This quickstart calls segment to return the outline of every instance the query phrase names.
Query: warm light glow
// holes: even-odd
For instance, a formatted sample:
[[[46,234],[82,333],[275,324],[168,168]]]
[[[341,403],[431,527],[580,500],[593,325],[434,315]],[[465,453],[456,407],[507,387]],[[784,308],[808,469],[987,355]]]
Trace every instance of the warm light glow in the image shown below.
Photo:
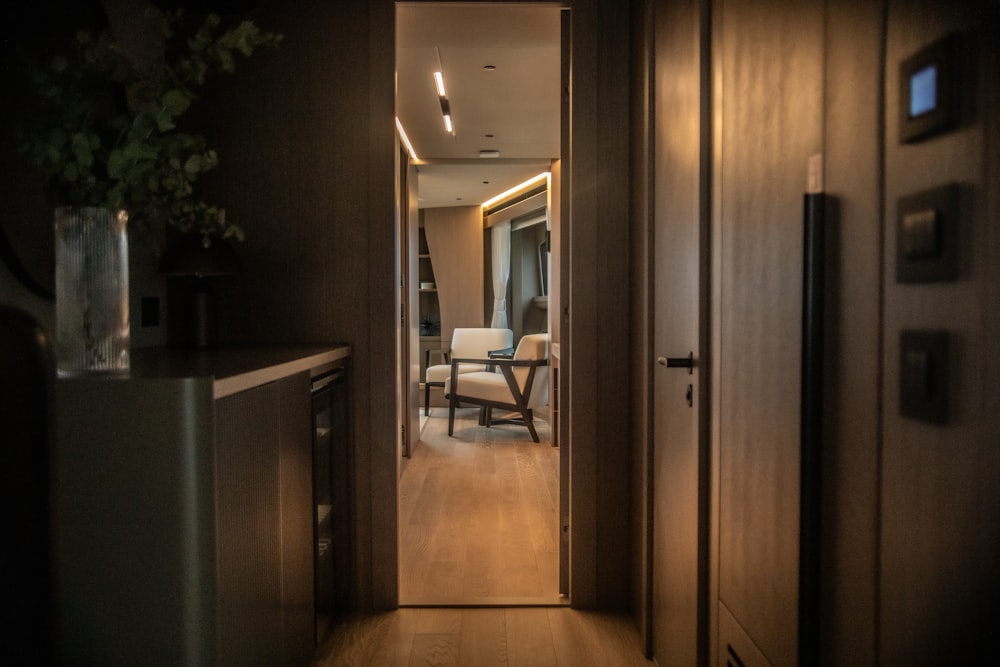
[[[489,207],[493,204],[524,190],[528,189],[542,180],[547,180],[551,173],[546,171],[522,183],[517,185],[502,193],[488,200],[481,205],[484,209]]]
[[[453,133],[453,129],[452,122],[450,115],[446,115],[443,116],[446,129],[448,133]]]
[[[434,73],[434,77],[438,94],[438,95],[442,97],[446,96],[446,95],[442,72],[436,71]]]
[[[419,159],[408,138],[398,117],[396,117],[395,120],[396,126],[400,136],[400,138],[406,148],[408,153],[412,159]]]

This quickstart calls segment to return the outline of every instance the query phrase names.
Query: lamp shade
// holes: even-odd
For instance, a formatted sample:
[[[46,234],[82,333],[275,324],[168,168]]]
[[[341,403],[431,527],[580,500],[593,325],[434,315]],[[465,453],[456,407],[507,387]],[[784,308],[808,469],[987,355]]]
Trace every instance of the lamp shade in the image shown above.
[[[225,239],[213,238],[208,246],[204,245],[201,236],[186,234],[178,239],[161,257],[159,272],[164,275],[173,276],[190,276],[203,277],[233,275],[241,271],[241,263],[234,249]]]

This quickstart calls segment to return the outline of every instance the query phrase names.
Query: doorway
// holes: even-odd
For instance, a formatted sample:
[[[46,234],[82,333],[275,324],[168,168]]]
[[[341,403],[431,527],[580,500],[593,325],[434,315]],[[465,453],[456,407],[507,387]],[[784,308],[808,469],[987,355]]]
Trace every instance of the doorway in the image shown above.
[[[480,202],[545,169],[560,152],[561,17],[558,3],[544,2],[512,5],[397,2],[397,112],[408,141],[419,204],[410,224],[420,226],[428,208],[474,208],[477,215]],[[434,404],[402,448],[409,455],[401,467],[398,489],[400,604],[562,604],[569,599],[560,595],[560,550],[567,548],[560,536],[564,512],[560,498],[561,478],[568,467],[559,465],[559,448],[549,447],[546,436],[553,430],[543,421],[541,444],[532,444],[525,429],[503,427],[486,429],[476,426],[477,411],[459,410],[456,438],[447,437],[447,409]],[[463,86],[471,84],[477,74],[496,87],[504,76],[538,76],[541,58],[554,59],[555,81],[547,104],[555,109],[555,130],[546,132],[539,121],[527,135],[513,136],[513,120],[526,109],[491,110],[484,88],[463,98]],[[416,93],[433,112],[426,125],[420,116],[403,114],[406,74],[417,60],[430,54],[445,77],[446,95],[434,90],[430,76]],[[443,298],[441,283],[404,271],[405,304],[419,303],[415,296],[431,289]],[[416,250],[411,232],[401,239],[401,266],[420,266],[425,255],[434,263],[433,251]],[[402,424],[412,424],[419,407],[406,377],[400,390]],[[443,306],[439,321],[426,323],[437,329],[446,343],[454,326],[489,326],[489,321],[447,321]],[[444,111],[453,111],[455,124],[442,148],[426,137],[445,134],[441,122]],[[402,329],[411,336],[426,324],[418,309],[400,307],[411,323]],[[532,42],[545,25],[555,25],[554,38],[547,46]],[[484,284],[478,315],[487,310],[490,278],[476,275]],[[472,518],[468,510],[482,506],[493,519]],[[507,97],[511,104],[546,105],[536,98],[519,102],[516,96]],[[425,353],[418,347],[417,359],[410,359],[407,369],[416,366]],[[518,29],[508,41],[502,41],[506,28]],[[481,158],[480,151],[499,153],[499,157]],[[521,82],[527,89],[537,83],[533,80]]]

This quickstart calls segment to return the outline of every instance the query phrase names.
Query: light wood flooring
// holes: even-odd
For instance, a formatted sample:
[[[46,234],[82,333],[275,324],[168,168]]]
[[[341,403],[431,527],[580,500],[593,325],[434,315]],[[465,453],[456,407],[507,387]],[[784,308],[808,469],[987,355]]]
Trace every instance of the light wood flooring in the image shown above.
[[[574,610],[564,607],[520,607],[513,608],[403,608],[390,612],[352,617],[339,624],[331,637],[317,652],[313,667],[335,667],[365,665],[384,667],[433,665],[438,666],[491,665],[513,667],[646,667],[654,664],[643,657],[638,633],[631,620],[621,615]]]
[[[512,425],[478,427],[478,408],[463,408],[456,412],[455,438],[447,435],[447,408],[431,408],[431,416],[424,421],[420,440],[403,469],[399,487],[400,547],[400,604],[405,605],[558,605],[566,602],[558,592],[559,521],[559,449],[550,445],[548,422],[535,418],[541,443],[532,443],[526,428]]]

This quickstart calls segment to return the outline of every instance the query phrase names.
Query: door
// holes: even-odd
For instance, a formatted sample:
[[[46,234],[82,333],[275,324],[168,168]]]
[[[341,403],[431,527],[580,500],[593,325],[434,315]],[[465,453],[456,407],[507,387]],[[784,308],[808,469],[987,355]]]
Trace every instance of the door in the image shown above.
[[[654,255],[651,261],[653,276],[653,370],[652,537],[651,577],[652,581],[651,631],[653,656],[660,667],[705,664],[707,622],[708,430],[708,265],[709,188],[708,175],[710,124],[707,118],[707,25],[698,0],[657,4],[654,20],[654,60],[653,197]]]

